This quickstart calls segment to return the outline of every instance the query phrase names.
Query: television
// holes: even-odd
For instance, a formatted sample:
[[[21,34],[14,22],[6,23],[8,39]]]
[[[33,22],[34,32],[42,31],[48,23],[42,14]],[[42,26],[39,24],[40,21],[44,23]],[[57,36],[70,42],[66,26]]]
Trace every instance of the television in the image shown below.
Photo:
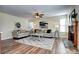
[[[46,25],[49,24],[43,21],[42,21],[40,22],[39,23],[40,27],[42,28],[46,28]]]

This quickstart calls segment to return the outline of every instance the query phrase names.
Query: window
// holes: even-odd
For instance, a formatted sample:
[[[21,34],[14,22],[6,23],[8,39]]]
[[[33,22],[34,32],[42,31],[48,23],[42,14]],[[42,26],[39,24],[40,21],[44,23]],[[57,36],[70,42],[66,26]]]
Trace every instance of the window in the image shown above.
[[[60,32],[65,32],[66,30],[66,19],[60,19]]]

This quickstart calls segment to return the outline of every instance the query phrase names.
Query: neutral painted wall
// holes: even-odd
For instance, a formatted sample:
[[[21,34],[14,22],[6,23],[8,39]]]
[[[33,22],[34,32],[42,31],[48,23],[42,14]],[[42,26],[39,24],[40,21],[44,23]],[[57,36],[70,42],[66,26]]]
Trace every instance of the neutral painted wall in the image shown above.
[[[24,19],[24,18],[16,17],[16,16],[13,16],[5,13],[0,12],[0,32],[2,32],[2,40],[4,40],[4,39],[12,38],[12,31],[15,30],[16,28],[15,28],[15,24],[16,22],[20,22],[22,24],[21,29],[23,29],[23,30],[25,29],[26,30],[30,29],[28,28],[28,24],[29,22],[28,22],[28,19]],[[35,28],[39,28],[39,21],[42,21],[43,20],[43,21],[46,21],[48,23],[48,28],[52,29],[52,32],[54,32],[56,30],[55,25],[59,25],[59,22],[61,18],[65,18],[62,16],[61,17],[47,17],[47,18],[43,18],[39,20],[38,19],[33,19],[31,21],[34,22],[36,25]],[[61,36],[66,36],[66,33],[62,33],[60,34]],[[68,22],[67,22],[68,23]],[[58,29],[59,29],[59,28]],[[67,29],[67,28],[66,28]],[[67,30],[66,30],[67,31]]]
[[[40,21],[44,21],[48,23],[48,28],[51,29],[53,30],[51,31],[55,31],[56,27],[55,29],[55,25],[59,25],[59,20],[57,18],[49,17],[47,18],[38,19],[34,19],[30,22],[33,22],[35,24],[34,28],[39,29],[40,29],[39,23]]]
[[[14,16],[4,13],[0,12],[0,32],[2,32],[2,40],[10,38],[12,38],[12,31],[16,29],[15,24],[16,22],[20,22],[22,26],[21,25],[21,29],[25,30],[23,29],[27,30],[28,26],[28,20],[26,19]]]
[[[55,25],[59,25],[60,27],[60,19],[61,19],[65,18],[66,20],[66,32],[64,33],[60,33],[60,36],[64,36],[67,37],[68,27],[68,19],[67,15],[63,15],[65,16],[60,16],[48,17],[40,19],[34,19],[28,22],[32,22],[36,25],[34,27],[38,29],[40,28],[39,23],[40,21],[44,21],[48,23],[48,28],[52,29],[52,31],[53,33],[56,29]],[[58,29],[59,31],[59,28]]]

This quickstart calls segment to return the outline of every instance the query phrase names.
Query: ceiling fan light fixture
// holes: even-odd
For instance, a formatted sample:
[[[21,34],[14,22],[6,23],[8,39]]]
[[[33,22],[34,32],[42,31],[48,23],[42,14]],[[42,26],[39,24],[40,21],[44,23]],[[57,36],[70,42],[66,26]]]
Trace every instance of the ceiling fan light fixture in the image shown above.
[[[42,18],[44,14],[43,13],[39,13],[37,12],[35,13],[34,14],[35,18]]]
[[[35,18],[41,18],[39,16],[35,16]]]

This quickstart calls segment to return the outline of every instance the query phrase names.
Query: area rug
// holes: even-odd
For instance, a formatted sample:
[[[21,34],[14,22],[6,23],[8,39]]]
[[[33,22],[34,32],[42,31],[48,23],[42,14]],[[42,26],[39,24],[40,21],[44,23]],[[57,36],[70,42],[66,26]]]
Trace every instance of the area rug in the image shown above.
[[[29,45],[42,48],[52,50],[53,45],[55,40],[54,38],[40,38],[40,39],[37,37],[38,38],[29,37],[21,39],[19,40],[17,40],[15,41],[20,43]]]
[[[63,39],[63,44],[64,42],[65,47],[72,48],[74,47],[73,43],[69,40],[65,39]]]

